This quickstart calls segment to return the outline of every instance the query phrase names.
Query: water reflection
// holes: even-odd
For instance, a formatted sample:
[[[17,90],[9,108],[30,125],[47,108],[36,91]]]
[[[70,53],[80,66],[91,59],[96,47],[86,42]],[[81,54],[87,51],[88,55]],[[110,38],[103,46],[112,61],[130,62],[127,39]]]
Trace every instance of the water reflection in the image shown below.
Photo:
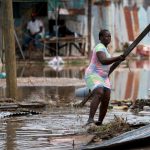
[[[73,66],[69,65],[63,66],[62,65],[57,68],[55,66],[51,66],[42,64],[35,64],[28,63],[24,64],[18,64],[17,69],[17,77],[27,77],[31,76],[36,77],[53,77],[51,78],[57,77],[76,78],[81,78],[79,79],[83,78],[84,74],[84,70],[85,66]]]
[[[15,150],[16,144],[15,142],[16,138],[16,128],[18,128],[19,127],[17,123],[13,122],[12,122],[8,120],[6,127],[6,136],[7,134],[6,138],[6,142],[5,147],[6,145],[5,149],[10,150]]]
[[[138,99],[144,98],[146,99],[150,97],[150,61],[148,60],[139,60],[137,61],[129,62],[130,70],[127,68],[122,68],[118,69],[111,75],[112,89],[111,99],[135,99],[140,98]],[[18,77],[28,77],[32,76],[39,77],[47,77],[54,78],[56,77],[61,78],[65,77],[66,78],[78,78],[83,79],[84,77],[84,72],[85,66],[64,66],[63,70],[58,71],[54,70],[49,66],[42,64],[25,64],[25,66],[19,65],[17,71],[18,69],[17,73]],[[62,101],[64,98],[67,103],[69,98],[68,93],[71,93],[72,97],[74,96],[74,89],[77,87],[64,87],[65,83],[63,83],[62,87],[35,87],[27,88],[23,87],[19,87],[19,99],[23,100],[27,98],[32,100],[36,99],[47,100],[48,98],[55,99],[56,99],[57,95],[59,99],[65,92],[66,97],[62,97]],[[2,97],[5,95],[4,90],[5,89],[1,89],[0,92],[0,96]]]
[[[79,78],[83,78],[84,76],[84,71],[86,67],[85,65],[62,65],[58,67],[60,68],[53,67],[55,66],[51,66],[44,64],[28,63],[24,63],[22,64],[18,64],[17,67],[17,76],[20,77],[27,77],[31,76],[36,77],[58,77]],[[135,69],[145,69],[149,70],[150,68],[150,60],[138,60],[134,61],[130,61],[129,63],[129,66],[132,72]]]
[[[112,93],[112,98],[115,99],[132,99],[134,100],[138,98],[139,99],[146,99],[150,98],[150,92],[149,94],[150,86],[150,62],[147,61],[139,63],[141,62],[138,61],[130,65],[131,68],[131,72],[129,69],[125,68],[117,70],[113,73],[111,77],[112,83],[113,92]]]
[[[18,93],[19,95],[18,96],[20,101],[28,101],[32,102],[37,101],[35,102],[39,101],[48,102],[55,101],[53,102],[58,101],[59,101],[59,105],[64,104],[70,103],[73,98],[74,98],[74,94],[75,88],[74,86],[68,86],[58,87],[52,86],[54,87],[49,87],[43,86],[45,87],[41,87],[37,86],[39,87],[33,86],[35,87],[19,87],[18,89]]]
[[[134,68],[145,69],[150,70],[150,60],[136,60],[136,61],[129,63],[131,64],[131,68],[136,69]]]

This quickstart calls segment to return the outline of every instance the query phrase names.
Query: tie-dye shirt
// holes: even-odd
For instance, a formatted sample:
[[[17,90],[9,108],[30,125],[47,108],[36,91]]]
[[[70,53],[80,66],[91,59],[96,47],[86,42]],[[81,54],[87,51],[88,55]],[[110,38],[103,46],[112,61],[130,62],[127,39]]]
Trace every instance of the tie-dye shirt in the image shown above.
[[[93,90],[98,87],[105,87],[110,89],[111,88],[110,83],[110,79],[109,81],[108,75],[110,67],[110,65],[105,65],[101,64],[97,57],[96,52],[101,51],[105,53],[107,58],[110,58],[111,57],[106,47],[101,43],[100,43],[94,48],[90,64],[86,70],[85,73],[85,80],[88,88],[92,90]]]

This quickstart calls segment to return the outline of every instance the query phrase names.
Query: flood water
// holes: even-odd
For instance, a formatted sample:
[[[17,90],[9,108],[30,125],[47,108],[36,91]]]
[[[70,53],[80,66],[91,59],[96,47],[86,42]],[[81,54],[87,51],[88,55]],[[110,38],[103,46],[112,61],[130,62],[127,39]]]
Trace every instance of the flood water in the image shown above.
[[[24,150],[28,149],[33,150],[61,150],[78,149],[85,144],[77,139],[72,138],[66,138],[65,134],[66,135],[73,135],[81,133],[85,135],[85,129],[83,125],[86,123],[88,117],[89,107],[87,106],[80,108],[75,108],[71,105],[75,102],[84,99],[75,97],[74,92],[77,87],[73,86],[66,86],[64,85],[60,86],[35,86],[31,87],[23,86],[19,87],[18,93],[20,102],[45,102],[47,106],[39,110],[42,113],[38,115],[23,116],[19,117],[5,118],[0,117],[0,150]],[[114,72],[111,77],[112,85],[112,92],[111,99],[127,99],[146,98],[150,97],[150,60],[145,60],[143,61],[135,61],[130,63],[130,67],[131,71],[129,69],[122,67]],[[67,78],[75,78],[84,79],[84,74],[85,66],[62,66],[59,68],[53,68],[46,65],[28,63],[26,64],[21,64],[17,66],[17,77],[32,77]],[[110,121],[115,116],[113,115],[121,116],[127,119],[129,123],[132,122],[150,122],[150,116],[143,116],[138,116],[129,111],[113,110],[108,111],[108,112],[104,122]],[[1,98],[5,95],[4,89],[0,88]],[[98,111],[95,117],[98,118]],[[63,135],[63,139],[59,137]]]
[[[112,90],[111,99],[140,99],[144,98],[147,99],[149,98],[150,90],[150,60],[139,60],[135,61],[129,62],[129,67],[122,67],[114,72],[110,77],[112,85]],[[23,64],[18,66],[17,76],[20,77],[28,77],[32,76],[33,77],[44,77],[57,78],[55,77],[62,78],[76,78],[83,79],[84,77],[85,65],[79,66],[81,65],[71,66],[72,65],[55,67],[45,65],[31,64]]]

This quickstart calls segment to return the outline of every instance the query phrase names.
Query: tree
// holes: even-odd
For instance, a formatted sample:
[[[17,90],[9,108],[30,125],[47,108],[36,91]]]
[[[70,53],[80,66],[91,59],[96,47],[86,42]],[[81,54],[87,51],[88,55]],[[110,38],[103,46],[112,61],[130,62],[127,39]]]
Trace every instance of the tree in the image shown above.
[[[17,89],[16,72],[16,62],[15,47],[14,30],[13,14],[12,1],[13,0],[2,0],[3,19],[3,31],[4,39],[5,57],[6,75],[6,93],[8,98],[11,98],[16,99],[17,97]]]

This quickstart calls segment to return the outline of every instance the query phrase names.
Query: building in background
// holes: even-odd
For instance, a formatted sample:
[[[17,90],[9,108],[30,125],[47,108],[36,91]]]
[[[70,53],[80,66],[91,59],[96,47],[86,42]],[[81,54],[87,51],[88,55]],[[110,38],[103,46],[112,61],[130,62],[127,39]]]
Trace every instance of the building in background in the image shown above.
[[[122,49],[123,45],[128,42],[129,43],[135,39],[143,30],[150,22],[150,1],[148,0],[91,0],[92,2],[91,9],[92,7],[91,26],[91,51],[95,45],[99,42],[98,38],[98,34],[99,30],[104,28],[109,29],[112,35],[112,41],[110,47],[113,51]],[[87,0],[28,0],[13,0],[14,20],[15,25],[15,29],[19,38],[20,44],[22,41],[22,37],[25,32],[25,26],[29,19],[30,19],[30,15],[32,11],[36,11],[41,19],[43,20],[47,35],[53,30],[56,29],[56,17],[58,17],[58,25],[65,22],[65,24],[70,31],[75,33],[76,36],[87,36],[89,31],[87,25]],[[147,46],[150,42],[150,35],[148,35],[139,43]],[[2,21],[0,21],[0,36],[2,35],[1,31]],[[0,38],[0,49],[2,49],[2,38]],[[85,51],[88,51],[87,46]],[[1,2],[0,5],[1,8]]]
[[[146,0],[97,0],[93,0],[92,13],[92,41],[92,48],[98,41],[97,30],[104,28],[109,29],[112,34],[112,41],[111,46],[112,50],[121,49],[123,45],[127,42],[129,43],[135,39],[144,29],[150,22],[150,1]],[[141,42],[142,44],[147,45],[150,43],[150,37],[148,34]]]

